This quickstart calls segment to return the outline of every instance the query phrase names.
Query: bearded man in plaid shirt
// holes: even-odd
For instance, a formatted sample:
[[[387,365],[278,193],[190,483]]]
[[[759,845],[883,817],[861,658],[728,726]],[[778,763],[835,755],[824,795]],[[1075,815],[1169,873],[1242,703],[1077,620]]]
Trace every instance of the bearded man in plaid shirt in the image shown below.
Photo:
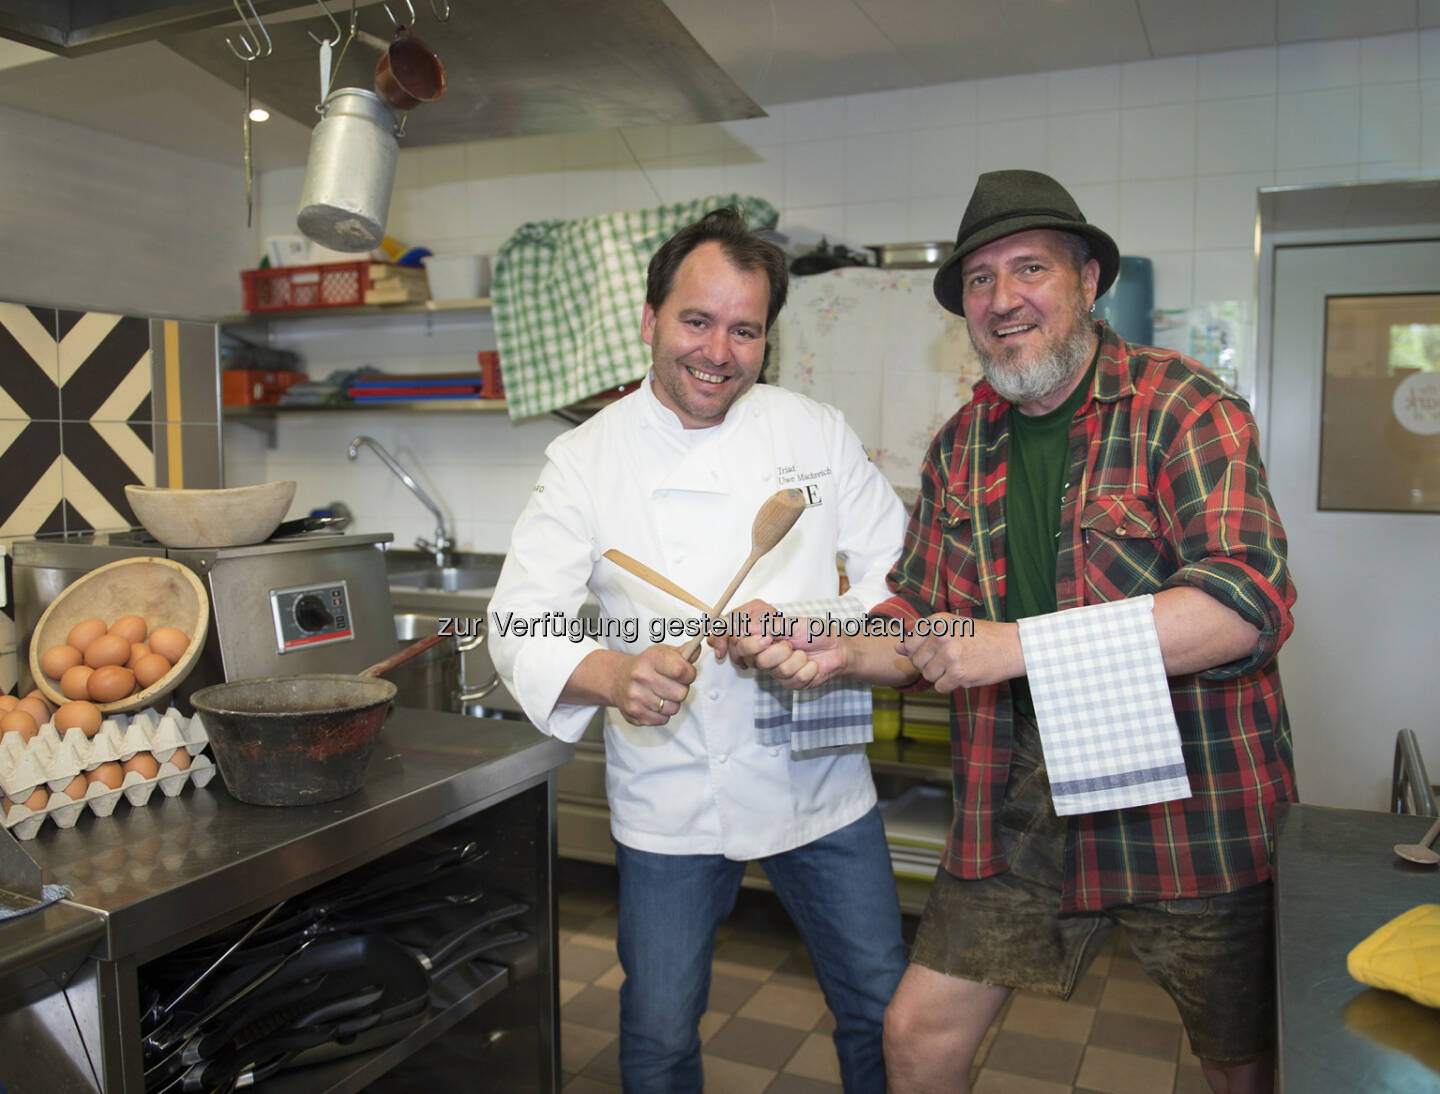
[[[844,675],[891,686],[931,688],[951,695],[955,819],[904,978],[885,1017],[885,1050],[891,1091],[966,1091],[977,1046],[1013,987],[1068,997],[1117,923],[1146,970],[1173,997],[1208,1080],[1216,1091],[1261,1091],[1273,1088],[1274,1005],[1270,863],[1274,803],[1296,799],[1290,733],[1275,657],[1293,627],[1285,537],[1267,485],[1254,421],[1246,404],[1197,362],[1167,350],[1128,344],[1089,312],[1118,275],[1118,249],[1108,234],[1088,223],[1061,184],[1037,171],[997,171],[979,177],[950,258],[937,272],[934,290],[943,307],[964,316],[986,378],[931,443],[901,557],[889,578],[894,596],[873,611],[908,621],[906,639],[818,635],[801,626],[790,641],[752,635],[729,650],[798,689]],[[1184,759],[1166,774],[1179,790],[1126,808],[1055,812],[1063,790],[1053,772],[1061,744],[1074,745],[1071,697],[1084,698],[1089,649],[1058,685],[1043,677],[1027,625],[1061,633],[1082,615],[1102,625],[1082,632],[1102,656],[1111,638],[1095,605],[1140,619],[1154,656],[1144,668],[1158,678],[1163,725]],[[1161,779],[1155,771],[1131,770],[1111,780],[1119,784]]]

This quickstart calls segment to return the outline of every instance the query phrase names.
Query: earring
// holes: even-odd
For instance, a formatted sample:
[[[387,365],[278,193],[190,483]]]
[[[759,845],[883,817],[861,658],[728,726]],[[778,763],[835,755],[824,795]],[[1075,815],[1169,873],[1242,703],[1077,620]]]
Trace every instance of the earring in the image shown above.
[[[1095,306],[1092,302],[1089,306],[1089,313],[1093,315]]]

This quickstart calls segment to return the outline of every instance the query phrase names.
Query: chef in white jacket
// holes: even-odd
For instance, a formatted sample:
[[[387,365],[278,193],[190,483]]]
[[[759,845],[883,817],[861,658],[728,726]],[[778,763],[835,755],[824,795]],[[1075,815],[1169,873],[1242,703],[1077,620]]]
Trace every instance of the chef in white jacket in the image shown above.
[[[716,929],[732,910],[747,861],[758,860],[805,941],[836,1024],[834,1038],[846,1091],[883,1091],[882,1017],[906,961],[893,875],[862,742],[802,751],[756,730],[757,703],[766,710],[755,673],[704,651],[693,665],[682,656],[680,627],[700,614],[602,557],[612,547],[642,561],[708,603],[718,596],[750,551],[751,524],[758,507],[781,487],[804,490],[808,505],[788,535],[756,564],[732,602],[803,602],[820,617],[837,595],[836,557],[844,561],[852,601],[865,609],[889,596],[884,577],[900,551],[906,518],[900,503],[838,411],[790,391],[757,384],[767,332],[783,304],[788,284],[784,252],[749,232],[738,212],[715,211],[664,243],[650,264],[640,336],[652,349],[652,371],[637,390],[553,442],[530,501],[519,519],[491,606],[490,650],[503,680],[537,727],[564,740],[577,740],[598,707],[606,708],[607,787],[620,888],[617,946],[622,966],[620,1063],[626,1091],[689,1091],[702,1087],[699,1021],[706,1007]],[[581,620],[587,595],[599,605],[599,619]]]

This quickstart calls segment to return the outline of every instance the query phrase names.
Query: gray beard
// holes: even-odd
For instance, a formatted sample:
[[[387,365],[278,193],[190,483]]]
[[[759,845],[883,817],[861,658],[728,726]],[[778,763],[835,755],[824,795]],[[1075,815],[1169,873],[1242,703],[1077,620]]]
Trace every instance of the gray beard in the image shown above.
[[[1012,404],[1026,404],[1046,399],[1072,381],[1089,362],[1093,349],[1090,343],[1092,327],[1083,320],[1074,325],[1065,339],[1022,371],[1008,367],[976,346],[972,335],[971,340],[979,359],[984,377],[1001,397]]]

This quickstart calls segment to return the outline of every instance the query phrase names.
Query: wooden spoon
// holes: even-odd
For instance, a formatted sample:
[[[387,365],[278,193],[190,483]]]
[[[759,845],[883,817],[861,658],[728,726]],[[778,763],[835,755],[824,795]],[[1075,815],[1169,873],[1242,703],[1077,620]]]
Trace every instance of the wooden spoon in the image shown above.
[[[806,506],[804,492],[795,488],[779,490],[762,504],[752,523],[752,547],[749,555],[709,613],[713,619],[721,616],[735,592],[758,560],[775,547],[793,526]],[[692,661],[703,641],[704,635],[697,635],[682,647],[682,655]]]
[[[436,633],[426,636],[404,647],[389,657],[361,671],[358,675],[364,677],[378,677],[393,668],[415,657],[446,639],[450,635],[436,631]]]
[[[616,549],[608,549],[602,556],[654,587],[708,614],[710,610],[709,606],[687,590],[630,556]]]
[[[1429,865],[1440,863],[1440,855],[1433,850],[1429,846],[1440,833],[1440,819],[1436,821],[1417,844],[1396,843],[1393,849],[1396,855],[1414,863]]]

